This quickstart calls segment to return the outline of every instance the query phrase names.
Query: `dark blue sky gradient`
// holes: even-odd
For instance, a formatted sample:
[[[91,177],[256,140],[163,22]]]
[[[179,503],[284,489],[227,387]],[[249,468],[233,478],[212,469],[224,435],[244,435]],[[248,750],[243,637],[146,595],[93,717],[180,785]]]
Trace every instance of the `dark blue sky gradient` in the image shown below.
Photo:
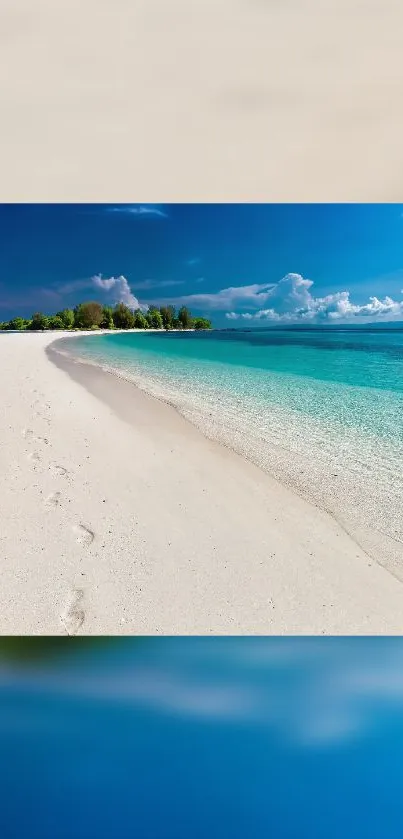
[[[0,320],[15,314],[29,316],[36,309],[50,312],[89,298],[107,302],[104,292],[91,286],[91,277],[98,273],[104,277],[125,275],[134,295],[143,303],[173,301],[196,294],[212,295],[228,287],[277,282],[287,273],[294,272],[314,281],[312,293],[322,296],[348,289],[353,301],[362,304],[372,295],[400,300],[403,286],[403,218],[401,205],[167,205],[156,207],[132,205],[133,213],[125,205],[85,205],[0,205]],[[187,301],[193,311],[212,316],[216,325],[231,325],[225,319],[225,310],[217,309],[213,299]]]

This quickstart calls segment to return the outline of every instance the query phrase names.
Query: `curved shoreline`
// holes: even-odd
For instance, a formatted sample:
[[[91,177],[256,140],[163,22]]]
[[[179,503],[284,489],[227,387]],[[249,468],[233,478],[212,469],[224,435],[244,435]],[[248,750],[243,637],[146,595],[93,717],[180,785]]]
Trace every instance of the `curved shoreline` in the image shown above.
[[[80,382],[51,362],[46,351],[56,336],[46,334],[27,337],[3,336],[1,345],[4,403],[1,415],[1,470],[8,478],[2,494],[2,586],[0,592],[0,631],[9,634],[288,634],[400,634],[402,625],[403,588],[400,582],[366,555],[328,514],[313,506],[254,465],[206,437],[175,410],[98,367],[69,362]]]
[[[297,454],[280,447],[274,442],[270,441],[270,456],[266,462],[262,461],[262,446],[253,444],[251,434],[240,433],[236,427],[230,428],[216,416],[211,420],[193,406],[186,406],[179,392],[177,401],[168,397],[166,393],[156,387],[154,381],[145,375],[140,377],[130,372],[98,361],[77,355],[76,358],[84,364],[98,367],[107,373],[128,382],[150,397],[171,407],[193,427],[197,428],[205,438],[219,444],[243,459],[251,463],[289,491],[330,516],[371,559],[377,562],[403,582],[403,548],[401,540],[383,529],[373,525],[374,519],[368,519],[368,510],[359,506],[360,492],[359,486],[351,485],[351,475],[349,497],[357,495],[355,504],[344,509],[340,505],[337,493],[337,482],[331,493],[322,478],[322,492],[318,473],[315,481],[301,481],[298,467],[304,467],[300,470],[303,475],[309,474],[309,467],[313,465],[308,456],[308,451]],[[347,487],[342,482],[339,489],[346,491]]]

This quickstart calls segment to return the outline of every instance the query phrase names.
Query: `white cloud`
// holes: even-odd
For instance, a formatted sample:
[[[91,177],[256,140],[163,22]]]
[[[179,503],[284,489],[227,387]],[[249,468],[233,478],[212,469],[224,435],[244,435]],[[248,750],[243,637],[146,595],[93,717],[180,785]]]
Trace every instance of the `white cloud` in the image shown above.
[[[137,216],[154,216],[166,218],[168,217],[167,213],[160,209],[156,207],[149,205],[142,205],[136,206],[124,205],[107,209],[108,212],[118,212],[127,214],[131,214]]]
[[[68,282],[63,283],[57,287],[57,294],[71,294],[93,288],[94,286],[105,291],[115,290],[115,297],[118,292],[123,293],[122,302],[125,302],[130,299],[137,300],[137,298],[130,289],[129,284],[126,278],[122,276],[116,278],[112,277],[104,280],[100,274],[89,278],[73,280]],[[136,290],[142,290],[158,289],[175,286],[184,285],[184,280],[164,280],[147,279],[136,282]],[[132,302],[126,304],[132,306]],[[136,307],[141,304],[136,303]]]
[[[221,290],[215,293],[198,293],[184,296],[167,301],[177,304],[191,305],[198,308],[204,308],[220,310],[232,309],[236,306],[259,306],[265,303],[272,288],[272,284],[265,283],[263,284],[254,284],[246,286],[230,287]]]
[[[231,320],[239,319],[293,322],[314,322],[362,319],[364,321],[369,318],[374,319],[390,320],[403,318],[403,300],[397,301],[386,295],[382,300],[375,296],[371,296],[366,304],[356,304],[352,302],[348,291],[342,291],[322,297],[314,297],[311,291],[313,285],[312,281],[294,273],[289,273],[264,293],[266,302],[270,305],[266,308],[258,308],[253,312],[239,313],[232,311],[226,312],[226,317]]]
[[[141,308],[141,305],[137,297],[132,293],[127,279],[123,275],[103,279],[101,275],[96,275],[92,277],[92,284],[97,288],[110,293],[114,302],[121,302],[133,309]]]

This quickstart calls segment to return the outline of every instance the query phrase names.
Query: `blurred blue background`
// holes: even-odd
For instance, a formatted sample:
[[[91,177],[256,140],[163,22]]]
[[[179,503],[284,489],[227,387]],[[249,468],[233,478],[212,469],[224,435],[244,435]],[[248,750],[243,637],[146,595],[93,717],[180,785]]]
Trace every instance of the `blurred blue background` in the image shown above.
[[[0,834],[2,838],[28,836],[32,839],[102,839],[138,837],[145,839],[276,837],[280,839],[359,837],[365,839],[403,836],[402,798],[403,639],[259,638],[4,639],[0,640],[1,717],[0,754],[1,789]]]

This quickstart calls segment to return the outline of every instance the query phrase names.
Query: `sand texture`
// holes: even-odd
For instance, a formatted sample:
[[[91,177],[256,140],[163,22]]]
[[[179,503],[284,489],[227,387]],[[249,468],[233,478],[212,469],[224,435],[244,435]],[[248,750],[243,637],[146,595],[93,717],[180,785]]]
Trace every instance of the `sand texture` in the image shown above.
[[[333,519],[236,454],[207,439],[172,408],[138,390],[135,386],[91,365],[72,362],[48,348],[56,336],[45,334],[0,335],[1,382],[0,465],[2,480],[0,503],[0,632],[16,634],[67,634],[286,633],[400,633],[403,625],[403,584],[364,553]]]

